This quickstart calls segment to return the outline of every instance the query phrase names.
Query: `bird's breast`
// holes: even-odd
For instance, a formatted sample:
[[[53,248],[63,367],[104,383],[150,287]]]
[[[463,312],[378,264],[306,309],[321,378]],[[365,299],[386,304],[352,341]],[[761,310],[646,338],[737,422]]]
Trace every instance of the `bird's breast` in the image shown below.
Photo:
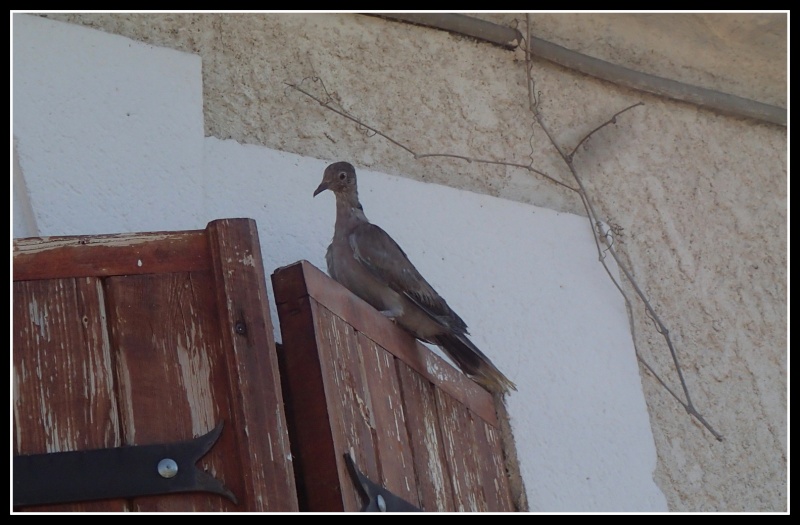
[[[365,267],[356,259],[348,245],[337,245],[333,243],[329,246],[326,256],[329,275],[338,282],[379,311],[402,311],[402,305],[401,296],[384,283],[380,281]]]

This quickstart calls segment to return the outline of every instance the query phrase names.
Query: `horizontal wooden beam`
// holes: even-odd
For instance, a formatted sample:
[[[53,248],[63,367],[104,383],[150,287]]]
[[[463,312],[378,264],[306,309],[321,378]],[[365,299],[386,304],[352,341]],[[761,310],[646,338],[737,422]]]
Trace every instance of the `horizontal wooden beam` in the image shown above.
[[[208,241],[204,229],[190,231],[134,233],[84,236],[42,237],[15,239],[13,243],[13,281],[80,277],[89,275],[99,277],[160,273],[201,271],[210,269]]]

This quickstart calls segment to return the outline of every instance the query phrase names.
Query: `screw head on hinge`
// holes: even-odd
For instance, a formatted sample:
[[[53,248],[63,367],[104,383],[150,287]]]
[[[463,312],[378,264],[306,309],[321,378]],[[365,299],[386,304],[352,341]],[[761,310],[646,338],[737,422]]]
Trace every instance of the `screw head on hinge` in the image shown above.
[[[173,477],[177,475],[178,471],[178,465],[173,459],[165,458],[158,462],[157,469],[159,474],[164,478],[168,479]]]

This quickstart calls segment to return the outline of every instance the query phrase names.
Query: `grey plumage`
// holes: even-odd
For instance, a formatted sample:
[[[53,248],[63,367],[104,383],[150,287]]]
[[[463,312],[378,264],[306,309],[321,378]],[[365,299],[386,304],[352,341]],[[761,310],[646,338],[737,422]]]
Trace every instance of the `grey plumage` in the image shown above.
[[[368,221],[359,202],[355,169],[348,162],[336,162],[327,167],[320,185],[313,196],[330,189],[336,196],[336,219],[333,239],[326,253],[326,260],[330,276],[387,316],[395,320],[399,325],[419,339],[440,346],[468,376],[491,391],[504,392],[516,388],[470,340],[466,324],[420,274],[397,243],[382,229]]]

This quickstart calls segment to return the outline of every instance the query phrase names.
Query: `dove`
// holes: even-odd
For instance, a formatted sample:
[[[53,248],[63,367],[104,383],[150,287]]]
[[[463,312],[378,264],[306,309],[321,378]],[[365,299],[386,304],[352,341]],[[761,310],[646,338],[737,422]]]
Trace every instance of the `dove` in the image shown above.
[[[328,275],[421,341],[437,345],[474,381],[492,392],[506,393],[517,388],[470,339],[466,323],[422,276],[399,245],[380,227],[369,222],[359,201],[355,168],[349,162],[335,162],[325,169],[322,181],[313,194],[314,198],[327,189],[334,193],[336,201],[336,216],[333,239],[326,252]]]

